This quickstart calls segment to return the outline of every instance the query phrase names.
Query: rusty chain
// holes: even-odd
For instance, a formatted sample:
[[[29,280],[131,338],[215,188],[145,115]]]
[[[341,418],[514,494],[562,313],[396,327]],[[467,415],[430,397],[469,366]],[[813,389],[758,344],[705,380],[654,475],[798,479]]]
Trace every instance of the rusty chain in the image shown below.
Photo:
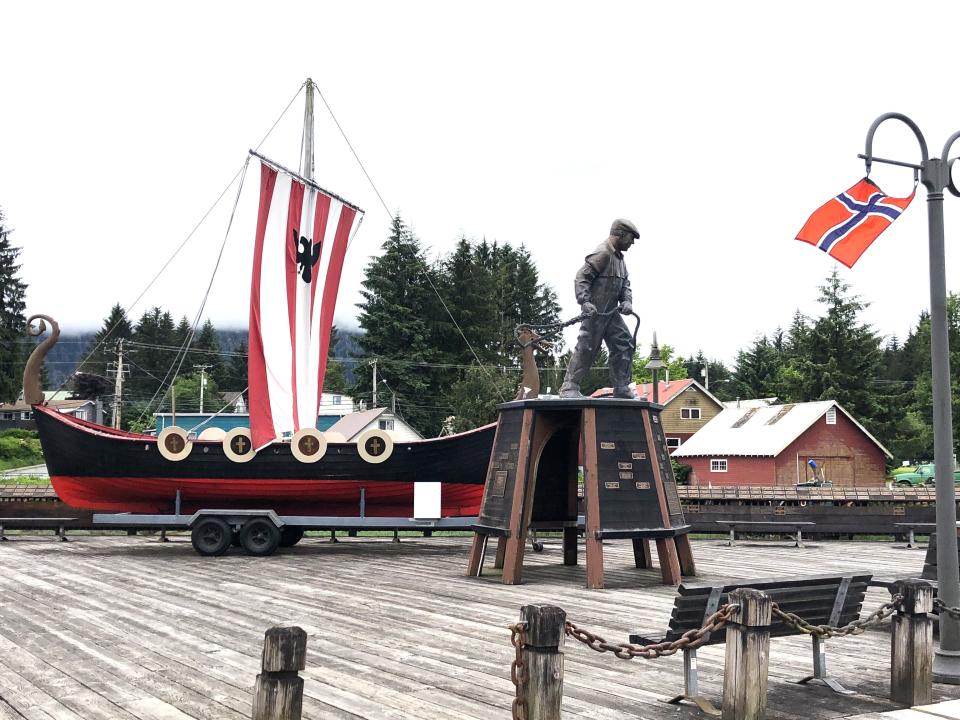
[[[512,720],[527,720],[527,708],[524,696],[524,688],[527,678],[526,666],[522,658],[522,651],[526,638],[526,623],[521,622],[507,626],[511,631],[511,643],[515,649],[515,658],[511,665],[511,679],[515,687],[515,697],[512,704]]]
[[[903,596],[898,594],[893,597],[890,602],[885,603],[865,618],[853,621],[842,627],[826,625],[813,625],[794,613],[786,612],[780,609],[777,603],[772,603],[772,614],[781,619],[784,624],[802,633],[816,636],[822,639],[855,635],[861,634],[871,627],[878,625],[896,612],[903,602]]]
[[[628,643],[609,643],[599,636],[569,621],[565,622],[565,633],[598,652],[612,652],[616,657],[627,660],[639,657],[650,659],[673,655],[679,650],[690,649],[698,647],[706,642],[710,633],[718,631],[724,627],[740,606],[734,604],[726,604],[706,620],[702,627],[688,631],[675,641],[643,645],[636,645]]]
[[[940,614],[947,614],[953,619],[960,620],[960,607],[949,607],[939,598],[935,598],[933,602],[934,611]]]

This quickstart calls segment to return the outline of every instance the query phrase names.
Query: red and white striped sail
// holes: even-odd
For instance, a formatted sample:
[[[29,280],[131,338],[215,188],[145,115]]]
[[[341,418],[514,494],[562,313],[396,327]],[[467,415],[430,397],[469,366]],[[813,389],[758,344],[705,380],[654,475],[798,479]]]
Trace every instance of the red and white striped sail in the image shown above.
[[[248,368],[250,423],[254,446],[259,449],[286,433],[316,426],[335,307],[346,248],[362,220],[363,212],[309,183],[261,160],[260,201],[257,221],[250,307]]]

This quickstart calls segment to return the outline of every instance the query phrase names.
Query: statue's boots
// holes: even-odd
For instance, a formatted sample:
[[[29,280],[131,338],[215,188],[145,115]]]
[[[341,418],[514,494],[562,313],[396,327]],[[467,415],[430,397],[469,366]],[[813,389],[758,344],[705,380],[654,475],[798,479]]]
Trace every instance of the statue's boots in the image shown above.
[[[639,399],[634,389],[629,386],[619,386],[614,388],[613,395],[614,398],[629,399]]]
[[[566,382],[561,385],[559,392],[559,398],[572,399],[582,398],[583,396],[580,391],[580,386],[570,382]]]

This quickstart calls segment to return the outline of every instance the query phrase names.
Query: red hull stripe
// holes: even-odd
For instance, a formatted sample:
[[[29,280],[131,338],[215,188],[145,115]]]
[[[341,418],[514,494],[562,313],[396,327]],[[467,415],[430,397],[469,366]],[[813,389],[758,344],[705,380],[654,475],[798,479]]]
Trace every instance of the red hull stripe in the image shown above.
[[[72,507],[122,512],[172,513],[176,489],[181,491],[181,512],[186,513],[209,507],[271,509],[283,514],[359,516],[360,489],[365,488],[365,513],[375,517],[411,517],[413,510],[413,483],[385,481],[283,480],[251,480],[247,479],[213,480],[205,478],[148,478],[51,476],[51,482],[60,499]],[[444,517],[476,516],[479,512],[484,486],[443,484],[441,488],[441,512]]]
[[[261,324],[260,299],[261,275],[265,233],[278,172],[261,162],[261,176],[260,199],[255,239],[249,332],[248,390],[251,427],[261,431],[254,431],[253,441],[256,447],[261,447],[274,439],[272,432],[263,430],[268,428],[272,429],[274,425],[269,398]]]
[[[341,211],[327,270],[322,299],[320,326],[320,352],[318,366],[318,402],[322,400],[322,394],[329,348],[329,342],[337,296],[343,267],[344,259],[350,234],[356,215],[356,211],[344,205]]]
[[[296,255],[299,248],[299,238],[304,234],[301,227],[303,206],[304,184],[294,180],[291,184],[285,239],[285,269],[288,315],[291,349],[291,382],[293,405],[293,426],[295,431],[300,430],[299,423],[297,381],[297,361],[298,353],[297,330],[297,292],[298,276]],[[256,448],[261,446],[255,442]]]

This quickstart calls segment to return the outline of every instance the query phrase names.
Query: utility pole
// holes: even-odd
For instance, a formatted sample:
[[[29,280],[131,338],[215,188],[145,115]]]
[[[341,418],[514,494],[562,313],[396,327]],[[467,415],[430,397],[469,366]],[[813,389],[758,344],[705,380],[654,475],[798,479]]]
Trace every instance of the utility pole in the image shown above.
[[[956,495],[953,478],[952,400],[946,293],[943,202],[945,189],[960,198],[960,191],[950,175],[955,158],[948,157],[953,145],[960,137],[960,132],[956,132],[947,139],[940,157],[930,157],[926,141],[918,126],[908,117],[899,113],[887,113],[877,118],[868,130],[864,154],[857,156],[865,160],[868,177],[873,162],[884,163],[913,169],[915,178],[925,186],[927,193],[930,294],[931,355],[936,508],[938,597],[948,607],[960,606],[960,568],[957,561],[958,552]],[[921,163],[912,163],[876,157],[873,153],[873,139],[878,126],[891,118],[907,125],[915,135],[921,150]],[[933,667],[934,681],[960,685],[960,620],[945,612],[940,614],[940,643],[934,654]]]
[[[201,375],[200,382],[199,412],[202,414],[204,411],[204,394],[206,383],[206,371],[213,366],[209,364],[203,364],[199,365],[195,365],[193,370],[199,370]]]
[[[377,406],[377,361],[375,358],[372,362],[372,407],[374,410]]]
[[[124,349],[123,347],[124,339],[121,338],[116,344],[117,358],[113,368],[107,367],[108,378],[112,373],[115,378],[114,396],[113,405],[112,427],[120,430],[122,417],[122,396],[124,377],[128,369],[124,366]]]

